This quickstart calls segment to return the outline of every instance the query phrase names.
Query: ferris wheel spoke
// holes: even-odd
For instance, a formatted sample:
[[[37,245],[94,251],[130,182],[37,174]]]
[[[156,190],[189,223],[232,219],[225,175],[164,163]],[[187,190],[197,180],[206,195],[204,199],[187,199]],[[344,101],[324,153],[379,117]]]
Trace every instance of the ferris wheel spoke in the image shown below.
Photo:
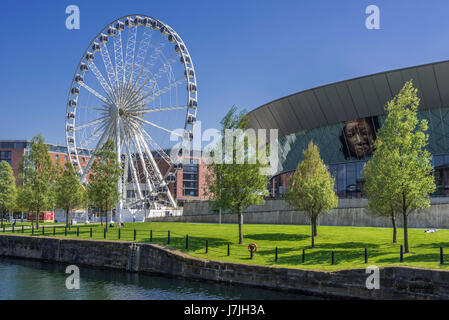
[[[76,127],[75,130],[75,131],[79,131],[86,128],[90,127],[94,125],[103,123],[105,121],[106,117],[107,116],[103,116],[103,117],[96,119],[82,125]]]
[[[146,105],[150,103],[164,94],[177,87],[181,85],[186,83],[186,78],[182,78],[172,82],[158,90],[154,92],[150,95],[150,93],[139,100],[137,103],[143,102],[143,105]]]
[[[161,126],[147,120],[143,119],[139,117],[134,117],[137,121],[142,122],[146,124],[150,125],[154,127],[169,133],[175,135],[180,136],[178,137],[183,137],[183,135],[169,129],[167,129]]]
[[[134,137],[133,142],[134,144],[137,148],[139,155],[139,156],[144,173],[145,180],[148,186],[150,192],[154,191],[154,187],[150,179],[150,175],[147,169],[147,165],[145,161],[144,154],[138,140],[138,138]]]
[[[91,70],[95,76],[102,87],[104,91],[107,95],[111,95],[112,94],[112,90],[109,84],[105,79],[100,71],[97,67],[96,65],[93,61],[89,63],[89,70]]]
[[[92,88],[83,82],[79,85],[84,88],[93,95],[102,101],[107,104],[110,104],[110,101],[96,91]]]
[[[142,196],[140,188],[140,182],[137,177],[137,173],[134,164],[134,162],[130,148],[131,141],[127,144],[126,145],[127,153],[130,160],[129,162],[131,173],[133,177],[138,193],[139,197],[139,199],[142,199]]]
[[[92,153],[91,157],[88,162],[88,163],[84,169],[81,173],[81,182],[84,183],[93,163],[93,162],[96,158],[96,154],[107,140],[109,136],[111,127],[111,124],[109,124],[109,127],[105,130],[103,132],[93,152]]]
[[[145,26],[143,34],[142,39],[139,44],[134,64],[134,68],[139,72],[139,76],[144,66],[145,57],[146,57],[149,46],[150,48],[150,43],[152,38],[153,32],[151,28],[146,28]],[[138,81],[138,77],[137,79],[136,83]]]
[[[142,130],[143,133],[147,138],[143,140],[147,140],[155,151],[170,165],[172,164],[171,158],[167,155],[167,154],[154,140],[147,132],[143,127]]]
[[[150,180],[152,183],[154,189],[154,185],[160,182],[158,176],[155,172],[155,170],[150,162],[150,165],[146,167],[150,177]],[[137,124],[130,122],[128,122],[130,129],[133,133],[132,137],[137,141],[140,140],[137,138],[141,138],[140,130],[141,131],[142,130]],[[143,141],[142,146],[144,146],[145,142],[144,143]]]
[[[170,65],[176,61],[175,59],[167,59],[167,62],[163,62],[163,63],[154,73],[148,72],[144,82],[139,89],[139,93],[142,92],[142,96],[146,95],[153,90],[156,85],[157,85],[158,81],[163,75],[172,70],[172,65]]]
[[[102,43],[100,46],[100,50],[104,65],[107,72],[108,80],[109,78],[110,87],[114,89],[113,90],[117,87],[116,82],[116,74],[113,67],[112,63],[106,43]]]
[[[132,78],[132,74],[133,70],[132,70],[134,62],[135,49],[137,33],[137,26],[134,26],[128,29],[128,36],[126,49],[125,68],[125,83],[130,83]]]
[[[82,106],[76,106],[77,109],[88,109],[94,111],[105,111],[107,110],[104,106],[103,108],[99,107]]]
[[[116,36],[115,35],[114,42],[114,49],[115,65],[116,69],[115,71],[117,79],[117,84],[123,84],[124,82],[124,77],[125,71],[123,57],[122,37],[121,36],[122,32],[120,30]]]
[[[152,51],[148,58],[148,60],[145,66],[142,63],[142,71],[146,71],[146,75],[144,74],[145,77],[142,79],[145,79],[150,76],[151,73],[152,75],[152,69],[155,65],[163,51],[164,48],[167,43],[167,41],[161,41],[162,39],[162,34],[159,38],[158,44],[154,46]]]
[[[80,142],[80,148],[88,148],[88,147],[92,142],[96,141],[96,140],[101,134],[100,129],[105,126],[103,126],[99,128],[89,137],[84,139]]]
[[[155,160],[154,159],[153,155],[149,149],[146,143],[143,140],[143,145],[145,149],[148,154],[150,162],[152,165],[157,175],[160,182],[161,185],[162,183],[165,187],[166,185],[166,183],[159,169]],[[176,207],[176,202],[173,197],[167,186],[167,196],[171,204],[175,207]],[[142,138],[141,135],[140,138]]]
[[[140,110],[135,113],[139,114],[143,114],[157,112],[161,112],[177,110],[184,110],[188,109],[188,106],[175,106],[171,107],[159,107],[155,108],[147,109]]]

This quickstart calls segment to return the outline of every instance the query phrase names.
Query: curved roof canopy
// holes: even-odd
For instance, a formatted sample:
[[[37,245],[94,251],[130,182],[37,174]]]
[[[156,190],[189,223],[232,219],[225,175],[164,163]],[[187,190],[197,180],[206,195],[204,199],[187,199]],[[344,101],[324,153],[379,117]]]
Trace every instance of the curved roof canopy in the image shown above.
[[[414,85],[418,90],[418,94],[421,100],[420,109],[440,108],[449,106],[449,60],[440,62],[384,72],[343,81],[307,90],[287,96],[264,105],[250,112],[248,127],[255,129],[278,129],[280,137],[301,131],[349,120],[371,116],[385,114],[384,105],[398,93],[406,81],[413,79]]]

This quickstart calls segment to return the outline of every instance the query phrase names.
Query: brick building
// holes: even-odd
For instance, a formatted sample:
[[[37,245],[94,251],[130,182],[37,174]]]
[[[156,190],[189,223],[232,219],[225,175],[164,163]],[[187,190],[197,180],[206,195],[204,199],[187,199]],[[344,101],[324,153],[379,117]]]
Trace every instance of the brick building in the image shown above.
[[[176,200],[181,204],[185,201],[207,199],[204,191],[205,179],[207,168],[201,156],[200,152],[193,152],[190,156],[186,156],[189,163],[185,163],[182,169],[177,171],[176,176],[176,182],[169,187]],[[30,141],[22,140],[0,140],[0,161],[6,161],[11,165],[16,179],[19,173],[19,168],[24,156],[29,150]],[[67,150],[66,146],[47,144],[49,147],[49,153],[54,164],[58,163],[63,166],[68,160]],[[78,161],[82,166],[88,163],[89,159],[87,150],[78,150]],[[158,153],[153,154],[162,174],[165,174],[168,168],[168,164],[158,157]],[[127,198],[133,196],[132,190],[128,190]]]

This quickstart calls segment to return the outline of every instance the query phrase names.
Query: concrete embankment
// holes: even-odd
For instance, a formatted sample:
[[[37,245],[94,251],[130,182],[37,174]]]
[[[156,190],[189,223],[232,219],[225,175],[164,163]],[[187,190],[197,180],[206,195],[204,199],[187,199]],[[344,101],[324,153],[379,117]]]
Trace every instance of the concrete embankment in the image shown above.
[[[367,275],[364,269],[346,270],[331,272],[311,271],[297,269],[250,265],[212,261],[193,257],[178,251],[154,244],[145,244],[129,242],[86,240],[10,235],[0,235],[0,256],[36,259],[44,261],[100,268],[106,268],[132,272],[153,273],[198,280],[214,281],[223,283],[247,285],[279,290],[295,291],[300,293],[351,298],[374,299],[449,299],[449,271],[430,270],[402,267],[380,268],[380,289],[368,290],[366,286]]]
[[[318,225],[335,226],[353,226],[376,227],[391,227],[391,218],[372,214],[367,211],[366,207],[367,203],[367,199],[339,199],[339,204],[337,208],[332,210],[330,214],[323,214],[318,217]],[[267,200],[264,205],[255,205],[251,206],[245,210],[244,219],[244,224],[274,224],[297,225],[308,225],[310,222],[307,215],[294,209],[284,201],[280,200]],[[449,228],[449,198],[432,198],[432,205],[428,208],[420,210],[411,214],[409,218],[409,227],[414,228]],[[184,211],[182,216],[169,216],[163,217],[147,218],[146,221],[153,221],[207,223],[216,223],[220,220],[217,212],[213,211],[208,201],[193,201],[184,204]],[[221,216],[221,223],[237,223],[238,219],[237,215],[224,212]],[[398,227],[402,227],[402,218],[398,217]]]

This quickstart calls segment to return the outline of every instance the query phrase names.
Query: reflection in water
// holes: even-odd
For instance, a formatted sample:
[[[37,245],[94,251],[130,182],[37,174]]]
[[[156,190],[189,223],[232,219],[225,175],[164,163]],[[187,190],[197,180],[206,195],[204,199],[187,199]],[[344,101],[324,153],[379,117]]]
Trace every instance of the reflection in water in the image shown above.
[[[68,274],[65,274],[66,265],[54,264],[28,260],[4,258],[0,258],[0,300],[13,299],[43,299],[48,300],[71,299],[93,299],[97,300],[114,299],[131,299],[178,300],[249,299],[278,299],[282,300],[303,299],[313,299],[311,297],[290,293],[272,291],[241,286],[235,286],[205,282],[176,279],[115,271],[92,269],[84,267],[80,267],[80,290],[68,290],[65,285]]]

